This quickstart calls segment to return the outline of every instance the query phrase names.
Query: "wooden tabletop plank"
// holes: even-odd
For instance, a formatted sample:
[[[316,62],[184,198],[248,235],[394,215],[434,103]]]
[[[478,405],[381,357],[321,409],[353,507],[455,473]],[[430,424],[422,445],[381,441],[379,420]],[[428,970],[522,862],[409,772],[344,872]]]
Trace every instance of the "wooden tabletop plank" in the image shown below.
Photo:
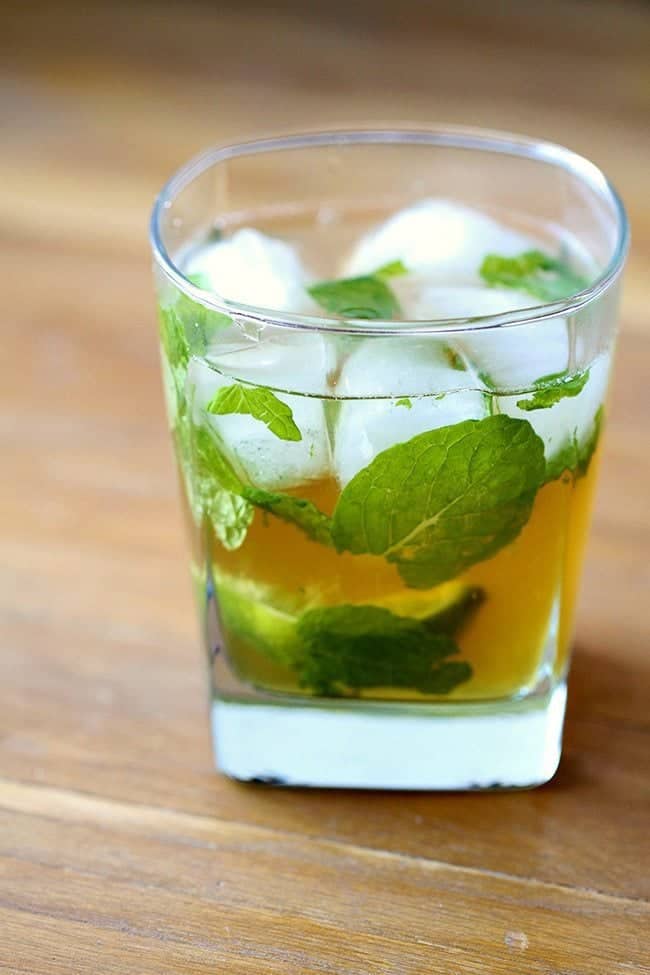
[[[0,973],[277,973],[533,975],[648,975],[650,775],[650,617],[650,537],[648,433],[650,202],[646,188],[650,147],[650,13],[645,3],[568,2],[484,4],[355,3],[137,4],[84,5],[15,5],[2,17],[0,98],[0,262],[4,271],[0,432],[4,474],[0,486]],[[630,210],[633,234],[604,461],[579,613],[564,757],[555,781],[539,791],[485,795],[356,793],[272,789],[238,785],[214,773],[209,748],[205,696],[171,450],[163,416],[147,236],[148,214],[155,192],[174,168],[207,143],[301,128],[398,121],[424,125],[440,120],[528,132],[566,143],[601,163],[620,189]]]
[[[3,835],[13,848],[12,856],[0,858],[0,871],[13,885],[9,908],[94,926],[206,948],[217,964],[227,958],[230,939],[241,954],[272,960],[280,944],[287,971],[342,971],[353,973],[424,970],[439,945],[463,971],[509,971],[513,954],[525,954],[527,972],[548,972],[548,965],[560,966],[570,952],[579,970],[595,974],[643,963],[642,925],[650,920],[650,904],[472,869],[453,867],[431,859],[397,856],[381,851],[289,834],[282,830],[227,823],[217,819],[74,795],[70,792],[6,784],[5,804],[17,813],[2,823]],[[261,928],[270,939],[262,944],[257,933]]]

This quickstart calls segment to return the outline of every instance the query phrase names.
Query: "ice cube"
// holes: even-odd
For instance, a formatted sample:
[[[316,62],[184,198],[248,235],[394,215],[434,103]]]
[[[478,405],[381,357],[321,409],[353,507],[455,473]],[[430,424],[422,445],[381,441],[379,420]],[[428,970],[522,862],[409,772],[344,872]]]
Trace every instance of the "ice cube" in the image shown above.
[[[480,286],[443,286],[433,283],[422,275],[417,278],[418,287],[410,287],[408,297],[402,301],[405,317],[417,320],[427,320],[467,318],[505,314],[509,312],[523,309],[538,303],[534,298],[513,290]],[[396,283],[403,279],[395,279]]]
[[[565,318],[555,318],[526,324],[503,325],[498,327],[476,328],[453,334],[454,344],[464,355],[488,388],[495,387],[501,390],[525,390],[541,377],[566,370],[569,362],[569,335]],[[421,292],[416,309],[418,316],[435,318],[474,317],[505,314],[523,309],[530,305],[531,299],[512,290],[482,287],[450,288],[427,287]]]
[[[552,406],[534,411],[526,411],[517,406],[517,401],[529,398],[521,395],[499,398],[499,411],[513,417],[528,420],[544,442],[546,461],[551,461],[568,445],[575,439],[580,447],[584,446],[593,432],[596,414],[606,399],[611,361],[610,353],[605,353],[595,360],[589,368],[588,380],[578,396],[564,398]]]
[[[479,269],[486,255],[492,253],[509,256],[540,246],[538,241],[504,226],[485,214],[454,201],[436,198],[428,198],[398,212],[359,241],[345,263],[343,275],[350,276],[368,273],[392,261],[401,260],[412,273],[425,272],[429,283],[460,284],[481,284]],[[396,278],[391,281],[398,292],[409,285],[406,280]]]
[[[311,361],[312,371],[305,367],[305,348],[285,347],[283,356],[279,347],[269,349],[270,343],[261,342],[218,359],[221,369],[227,363],[228,373],[218,371],[202,360],[191,360],[187,383],[194,387],[193,397],[195,423],[207,423],[218,433],[228,457],[245,480],[255,486],[269,490],[282,490],[327,476],[330,470],[330,446],[323,404],[319,398],[276,390],[274,395],[291,408],[294,421],[303,435],[300,441],[282,441],[260,421],[249,415],[231,414],[218,416],[207,413],[205,407],[220,389],[242,379],[268,386],[280,381],[287,389],[298,390],[322,382],[324,362]],[[325,347],[321,346],[322,356],[326,355]]]
[[[585,442],[592,430],[594,417],[605,396],[609,366],[606,360],[597,360],[593,364],[588,382],[578,397],[564,399],[552,407],[527,412],[516,405],[518,401],[529,397],[526,391],[542,378],[563,373],[570,368],[570,342],[569,325],[565,318],[557,317],[524,324],[505,325],[493,328],[479,328],[453,334],[455,347],[460,350],[484,386],[506,394],[510,389],[517,394],[499,396],[496,404],[499,411],[516,418],[528,420],[544,442],[546,459],[551,461],[576,435],[580,444]],[[443,289],[432,288],[422,293],[421,300],[432,314],[454,316],[500,314],[528,307],[527,299],[513,291],[487,288]]]
[[[568,366],[569,352],[569,340],[566,320],[557,318],[528,324],[484,328],[478,327],[462,332],[450,333],[450,343],[463,354],[476,374],[487,388],[522,390],[528,388],[540,377],[564,370]],[[527,308],[534,300],[513,290],[484,287],[443,287],[426,284],[412,297],[410,305],[404,305],[406,316],[418,319],[470,318],[505,314]]]
[[[221,372],[233,380],[252,383],[291,393],[326,396],[331,393],[330,381],[337,368],[337,337],[314,331],[309,332],[277,326],[265,326],[253,335],[248,335],[235,326],[226,333],[218,333],[208,351],[207,358]]]
[[[189,256],[184,269],[187,274],[204,276],[211,289],[224,298],[276,310],[308,313],[315,308],[306,290],[307,275],[295,250],[287,243],[250,228],[242,228],[229,237],[206,245]]]
[[[362,343],[351,355],[343,367],[336,391],[341,396],[360,398],[344,400],[340,406],[335,429],[334,464],[337,479],[343,487],[380,452],[398,443],[404,442],[421,433],[468,419],[479,419],[487,414],[486,396],[471,386],[475,381],[471,372],[454,369],[450,363],[445,345],[434,340],[375,338]]]

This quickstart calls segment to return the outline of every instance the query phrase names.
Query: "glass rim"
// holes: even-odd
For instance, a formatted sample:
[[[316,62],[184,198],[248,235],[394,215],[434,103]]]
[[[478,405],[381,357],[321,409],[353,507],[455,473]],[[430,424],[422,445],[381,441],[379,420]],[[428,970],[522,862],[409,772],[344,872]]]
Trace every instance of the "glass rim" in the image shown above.
[[[424,129],[402,128],[342,129],[300,133],[211,147],[195,156],[177,170],[164,185],[154,203],[151,216],[149,238],[155,262],[174,285],[198,303],[230,317],[242,317],[261,325],[309,331],[378,336],[434,335],[531,324],[561,315],[571,314],[594,301],[612,285],[622,270],[629,245],[629,225],[624,205],[617,191],[601,169],[585,157],[559,144],[506,132],[454,126],[438,126]],[[161,227],[163,215],[179,194],[195,179],[213,166],[228,159],[286,150],[357,144],[375,145],[417,145],[478,151],[540,161],[574,175],[612,205],[617,222],[616,244],[610,262],[591,285],[567,298],[498,314],[407,321],[345,319],[285,312],[228,299],[194,284],[173,261],[162,239]]]

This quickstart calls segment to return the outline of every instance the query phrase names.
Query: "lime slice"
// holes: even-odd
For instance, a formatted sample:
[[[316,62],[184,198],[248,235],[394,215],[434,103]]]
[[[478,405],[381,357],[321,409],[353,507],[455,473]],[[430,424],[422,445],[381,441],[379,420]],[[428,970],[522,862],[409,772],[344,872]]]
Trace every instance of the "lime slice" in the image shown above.
[[[457,581],[451,581],[428,591],[399,592],[383,598],[374,600],[374,604],[388,609],[396,615],[426,621],[428,625],[437,630],[453,633],[457,631],[484,599],[484,592],[478,587]]]
[[[216,580],[217,598],[223,628],[249,643],[270,659],[286,667],[291,667],[300,656],[301,644],[298,635],[299,615],[277,606],[278,596],[267,587],[232,577],[221,576]],[[390,610],[395,615],[425,622],[431,630],[452,635],[458,632],[484,599],[482,590],[461,582],[450,582],[427,592],[401,592],[373,601],[372,605]]]
[[[269,594],[264,588],[241,580],[220,577],[216,585],[220,619],[225,629],[229,630],[240,638],[249,642],[258,650],[277,662],[285,666],[290,666],[296,650],[299,645],[297,635],[297,618],[269,603]]]

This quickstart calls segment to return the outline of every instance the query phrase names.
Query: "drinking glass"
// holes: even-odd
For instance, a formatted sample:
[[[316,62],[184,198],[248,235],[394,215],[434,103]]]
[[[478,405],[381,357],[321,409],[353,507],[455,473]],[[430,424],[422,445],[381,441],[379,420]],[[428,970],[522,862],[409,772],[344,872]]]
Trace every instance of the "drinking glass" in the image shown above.
[[[214,148],[185,165],[164,187],[153,210],[151,233],[160,323],[164,385],[191,546],[191,566],[209,676],[211,721],[217,766],[233,778],[289,785],[418,789],[466,789],[533,786],[549,780],[559,763],[575,607],[600,455],[617,314],[618,289],[629,238],[624,208],[599,168],[565,148],[512,135],[454,129],[427,131],[363,131],[308,134]],[[316,304],[301,313],[227,299],[187,271],[187,256],[200,245],[252,226],[297,241],[315,263],[332,264],[379,219],[427,198],[450,200],[547,240],[561,258],[569,246],[592,270],[566,297],[551,291],[514,309],[462,306],[449,288],[447,308],[437,319],[370,319],[352,308],[336,318]],[[250,288],[264,269],[251,250]]]

